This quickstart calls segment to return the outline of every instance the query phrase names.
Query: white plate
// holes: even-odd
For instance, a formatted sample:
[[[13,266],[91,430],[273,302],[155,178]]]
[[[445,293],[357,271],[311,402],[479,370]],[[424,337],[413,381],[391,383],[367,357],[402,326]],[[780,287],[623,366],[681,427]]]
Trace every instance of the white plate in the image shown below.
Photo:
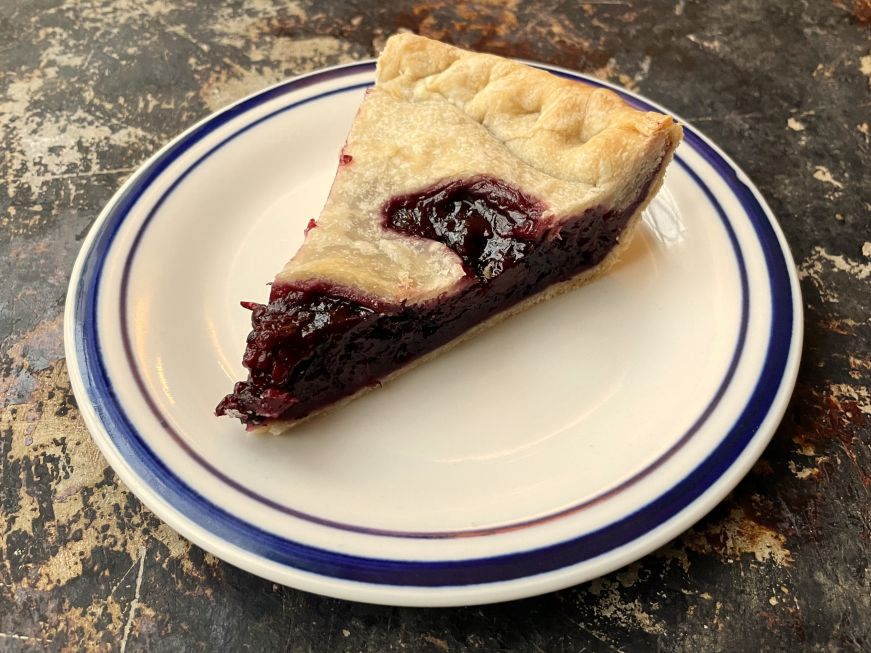
[[[250,315],[237,302],[267,298],[267,282],[301,243],[304,226],[324,202],[344,139],[366,86],[374,80],[372,61],[317,72],[264,90],[206,119],[165,147],[128,180],[97,220],[76,262],[67,302],[65,332],[69,373],[84,419],[107,459],[128,487],[173,528],[221,558],[273,581],[328,595],[385,604],[448,605],[499,601],[550,591],[596,577],[638,558],[686,529],[722,499],[761,454],[783,413],[796,378],[803,323],[795,269],[775,219],[749,181],[717,148],[690,127],[635,243],[607,277],[516,317],[366,397],[279,438],[249,436],[235,420],[214,418],[214,405],[245,373],[240,362]],[[648,100],[615,88],[637,106],[652,107]],[[551,69],[559,74],[602,84],[570,71]]]

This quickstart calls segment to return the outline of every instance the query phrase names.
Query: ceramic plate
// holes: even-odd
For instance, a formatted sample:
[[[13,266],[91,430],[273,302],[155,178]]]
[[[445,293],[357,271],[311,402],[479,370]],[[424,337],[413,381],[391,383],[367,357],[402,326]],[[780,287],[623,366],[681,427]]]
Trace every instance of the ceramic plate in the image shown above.
[[[278,438],[247,435],[237,422],[213,417],[214,404],[245,374],[240,362],[250,317],[238,300],[266,301],[269,280],[302,242],[303,229],[325,200],[347,131],[375,70],[372,61],[317,72],[268,88],[202,121],[161,150],[127,181],[97,220],[77,259],[68,296],[65,328],[68,368],[83,417],[106,458],[126,485],[169,525],[217,557],[273,581],[326,595],[383,604],[450,605],[500,601],[542,593],[585,581],[635,560],[679,534],[709,511],[745,474],[771,438],[791,394],[799,360],[802,324],[797,276],[779,227],[752,183],[718,148],[689,126],[662,190],[645,215],[643,228],[620,263],[605,278],[519,315],[363,398]],[[615,88],[637,107],[656,107],[642,97]],[[554,73],[603,85],[580,74],[551,68]]]

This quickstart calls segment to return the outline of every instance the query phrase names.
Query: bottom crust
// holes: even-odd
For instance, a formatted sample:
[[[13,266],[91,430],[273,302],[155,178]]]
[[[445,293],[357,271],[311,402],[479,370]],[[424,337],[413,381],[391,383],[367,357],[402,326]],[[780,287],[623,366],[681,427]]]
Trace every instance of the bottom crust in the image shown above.
[[[660,171],[652,186],[647,198],[630,217],[618,243],[598,265],[562,282],[557,283],[476,325],[455,339],[399,368],[380,380],[378,386],[367,386],[348,396],[296,420],[279,420],[251,428],[248,433],[279,435],[296,426],[318,416],[342,407],[374,389],[443,354],[467,340],[512,316],[520,313],[540,302],[545,301],[591,282],[609,270],[619,259],[631,243],[640,222],[641,215],[658,192],[662,185],[666,169],[671,157],[660,164]]]

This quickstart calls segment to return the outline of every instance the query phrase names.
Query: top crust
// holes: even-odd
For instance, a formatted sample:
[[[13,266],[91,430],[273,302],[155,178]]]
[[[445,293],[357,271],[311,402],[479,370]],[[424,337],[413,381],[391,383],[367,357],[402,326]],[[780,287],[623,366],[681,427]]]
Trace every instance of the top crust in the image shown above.
[[[679,141],[681,130],[668,115],[634,110],[614,92],[560,77],[538,69],[493,55],[473,53],[411,34],[400,34],[389,39],[378,63],[376,82],[382,90],[412,102],[447,101],[483,126],[521,160],[554,178],[583,183],[610,190],[608,204],[619,206],[619,194],[637,190],[633,179],[636,167],[667,136]]]
[[[681,129],[668,115],[634,110],[611,91],[562,78],[498,56],[472,53],[409,33],[390,37],[378,62],[375,86],[367,92],[343,150],[352,161],[340,167],[324,209],[299,251],[276,277],[276,284],[316,282],[342,287],[356,296],[390,304],[423,302],[462,284],[465,274],[459,258],[444,244],[403,235],[382,227],[382,208],[391,197],[413,193],[449,181],[480,176],[496,177],[546,205],[542,219],[559,222],[595,206],[619,209],[633,201],[649,177],[672,152],[681,138]]]

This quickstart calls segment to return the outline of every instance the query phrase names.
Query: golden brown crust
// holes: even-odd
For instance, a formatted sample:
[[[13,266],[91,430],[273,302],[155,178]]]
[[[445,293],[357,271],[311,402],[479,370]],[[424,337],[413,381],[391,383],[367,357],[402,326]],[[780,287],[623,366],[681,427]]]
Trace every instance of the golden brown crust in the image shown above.
[[[367,93],[344,147],[352,162],[340,167],[325,208],[297,254],[276,277],[276,283],[319,280],[389,303],[421,303],[445,293],[462,281],[465,273],[458,257],[442,243],[409,237],[382,227],[382,207],[391,197],[417,192],[447,181],[480,176],[495,177],[546,203],[543,219],[556,222],[576,216],[593,206],[620,209],[634,200],[645,182],[680,140],[680,128],[667,116],[633,110],[613,92],[566,79],[500,57],[469,52],[418,36],[403,34],[390,38],[378,63],[377,85]]]

